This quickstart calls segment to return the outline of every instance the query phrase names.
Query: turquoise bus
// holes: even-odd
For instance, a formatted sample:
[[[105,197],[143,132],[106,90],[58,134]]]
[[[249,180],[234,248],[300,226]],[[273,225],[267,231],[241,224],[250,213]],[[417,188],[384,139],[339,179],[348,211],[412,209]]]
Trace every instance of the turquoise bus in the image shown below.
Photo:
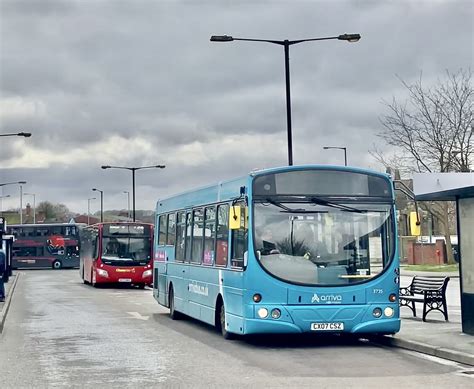
[[[254,333],[316,333],[393,334],[400,330],[398,301],[399,269],[393,183],[388,175],[358,168],[310,165],[275,168],[251,172],[243,177],[187,192],[158,201],[156,209],[155,248],[153,294],[158,303],[169,308],[171,319],[177,319],[183,314],[216,326],[225,338]]]

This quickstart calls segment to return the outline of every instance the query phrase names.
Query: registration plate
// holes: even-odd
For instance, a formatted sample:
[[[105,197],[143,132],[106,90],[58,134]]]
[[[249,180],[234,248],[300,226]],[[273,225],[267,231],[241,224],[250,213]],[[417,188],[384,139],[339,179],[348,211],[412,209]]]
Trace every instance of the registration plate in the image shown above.
[[[332,322],[334,323],[311,323],[311,330],[314,331],[340,331],[344,330],[344,323],[340,322],[335,322],[337,323]]]
[[[129,278],[119,278],[118,282],[119,280],[119,282],[130,283],[132,280]]]

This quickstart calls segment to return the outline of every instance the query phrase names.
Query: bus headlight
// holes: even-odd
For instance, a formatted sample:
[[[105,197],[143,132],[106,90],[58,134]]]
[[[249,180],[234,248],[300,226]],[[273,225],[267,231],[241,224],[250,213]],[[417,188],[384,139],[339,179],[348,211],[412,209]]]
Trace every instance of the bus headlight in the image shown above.
[[[142,277],[143,278],[148,277],[152,275],[152,270],[150,269],[151,270],[147,270],[143,272]]]
[[[373,316],[376,318],[380,318],[382,314],[382,309],[377,307],[378,308],[374,308],[373,312]]]
[[[108,279],[108,272],[106,270],[102,269],[97,269],[97,275],[104,277],[107,277]]]
[[[386,307],[384,310],[384,314],[385,316],[390,318],[391,317],[394,315],[394,309],[390,307]]]
[[[267,317],[268,315],[268,310],[265,308],[259,308],[257,312],[258,316],[263,319]]]

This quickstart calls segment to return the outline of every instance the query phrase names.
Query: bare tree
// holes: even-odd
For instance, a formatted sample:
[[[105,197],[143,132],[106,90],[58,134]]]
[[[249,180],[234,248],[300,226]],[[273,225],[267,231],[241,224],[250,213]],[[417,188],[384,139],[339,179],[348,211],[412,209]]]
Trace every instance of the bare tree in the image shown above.
[[[454,73],[447,71],[443,80],[438,80],[437,84],[431,87],[423,86],[421,74],[417,83],[411,84],[399,79],[409,94],[407,100],[401,104],[394,96],[391,102],[384,102],[389,112],[380,118],[383,128],[379,136],[396,150],[395,159],[398,168],[406,172],[470,172],[474,151],[474,135],[472,131],[474,116],[474,91],[471,80],[472,76],[471,70],[461,70]],[[447,247],[448,261],[453,262],[452,250],[450,240],[449,203],[436,203],[430,206],[424,206],[434,215],[438,218],[443,227]],[[371,153],[380,161],[386,165],[395,162],[385,157],[379,150],[375,150]]]

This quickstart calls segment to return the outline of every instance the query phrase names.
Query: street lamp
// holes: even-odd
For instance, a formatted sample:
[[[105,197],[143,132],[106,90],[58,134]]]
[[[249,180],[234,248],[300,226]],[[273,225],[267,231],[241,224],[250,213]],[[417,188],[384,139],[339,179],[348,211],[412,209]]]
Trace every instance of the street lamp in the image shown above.
[[[35,212],[36,207],[35,196],[37,196],[33,193],[23,193],[23,195],[28,195],[33,196],[33,224],[36,224],[36,210]]]
[[[96,197],[91,197],[93,198],[88,198],[88,209],[87,224],[90,225],[90,201],[92,200],[96,200]]]
[[[92,191],[96,191],[100,192],[101,204],[101,224],[103,221],[103,193],[104,193],[103,191],[96,188],[93,188]]]
[[[20,224],[22,224],[22,219],[23,221],[22,214],[22,185],[26,184],[26,181],[19,181],[15,182],[11,182],[5,183],[0,184],[0,188],[1,187],[9,185],[16,185],[16,184],[20,185]]]
[[[16,136],[31,137],[31,135],[33,134],[24,132],[21,132],[17,133],[12,133],[0,134],[0,137],[12,136]]]
[[[128,211],[127,216],[129,220],[130,218],[130,192],[128,191],[123,191],[124,194],[127,194],[127,203]]]
[[[332,149],[336,149],[343,150],[344,152],[345,167],[346,165],[347,167],[347,148],[345,147],[336,147],[328,146],[324,146],[323,149],[327,150]]]
[[[128,170],[132,172],[132,192],[133,214],[133,222],[137,221],[136,220],[135,197],[135,172],[138,170],[156,168],[162,169],[166,167],[165,165],[156,165],[140,167],[128,167],[116,166],[104,165],[100,167],[105,170],[106,169],[121,169]]]
[[[3,217],[3,200],[4,198],[8,198],[12,196],[9,195],[3,195],[5,196],[0,196],[0,212],[2,215]]]
[[[358,42],[361,38],[360,34],[343,34],[337,36],[320,38],[316,38],[296,40],[271,40],[259,39],[237,38],[228,35],[218,36],[211,36],[210,41],[215,42],[246,41],[271,43],[284,46],[285,62],[286,97],[287,119],[288,154],[288,164],[293,166],[292,139],[291,106],[290,89],[289,53],[289,46],[303,42],[329,40],[341,40],[349,42]]]

